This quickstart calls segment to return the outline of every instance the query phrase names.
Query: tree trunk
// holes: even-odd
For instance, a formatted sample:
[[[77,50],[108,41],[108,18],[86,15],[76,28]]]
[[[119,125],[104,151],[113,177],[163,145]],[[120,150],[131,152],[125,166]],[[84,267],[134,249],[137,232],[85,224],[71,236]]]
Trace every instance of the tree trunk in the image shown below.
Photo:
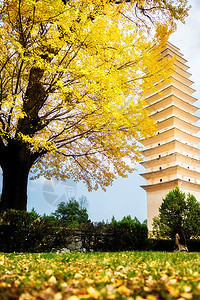
[[[33,162],[32,163],[31,155],[30,151],[22,144],[16,141],[12,141],[6,146],[6,150],[4,153],[3,157],[1,157],[1,165],[3,172],[3,186],[1,199],[0,204],[0,209],[3,210],[7,209],[26,210],[27,208],[27,190],[28,178],[29,172]]]

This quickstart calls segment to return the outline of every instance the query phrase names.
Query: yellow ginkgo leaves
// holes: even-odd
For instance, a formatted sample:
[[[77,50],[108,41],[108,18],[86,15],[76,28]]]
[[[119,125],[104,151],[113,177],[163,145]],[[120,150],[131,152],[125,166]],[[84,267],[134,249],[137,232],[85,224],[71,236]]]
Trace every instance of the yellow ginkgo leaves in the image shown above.
[[[180,3],[181,12],[174,14],[176,6],[169,1],[165,1],[166,10],[160,6],[163,1],[134,1],[86,0],[63,1],[59,0],[3,0],[0,4],[0,103],[0,127],[1,147],[5,153],[11,153],[10,142],[16,144],[15,153],[22,148],[25,152],[23,165],[28,161],[26,174],[34,164],[37,175],[52,176],[63,179],[72,177],[76,180],[83,180],[89,189],[108,186],[116,176],[126,176],[133,168],[128,161],[133,164],[140,159],[139,139],[154,134],[155,125],[144,108],[143,98],[146,91],[155,91],[155,82],[168,78],[172,62],[160,58],[160,54],[169,34],[174,29],[174,18],[183,19],[187,13],[187,4],[185,0]],[[155,10],[154,3],[158,3],[155,16],[157,21],[152,24],[153,31],[149,34],[145,23],[149,18],[141,22],[141,18],[135,13],[133,21],[133,11],[143,12],[146,7],[149,14]],[[162,17],[169,20],[161,24]]]
[[[5,299],[9,299],[18,296],[19,300],[48,299],[54,300],[103,299],[156,300],[160,299],[179,300],[195,300],[199,299],[200,285],[200,274],[195,270],[199,268],[200,261],[198,253],[182,253],[144,252],[92,253],[48,254],[8,254],[4,262],[4,266],[0,265],[0,273],[1,277],[0,286],[0,298]],[[186,264],[177,264],[179,259]],[[108,268],[109,270],[108,275],[104,275]],[[24,270],[23,266],[27,267],[28,271]]]

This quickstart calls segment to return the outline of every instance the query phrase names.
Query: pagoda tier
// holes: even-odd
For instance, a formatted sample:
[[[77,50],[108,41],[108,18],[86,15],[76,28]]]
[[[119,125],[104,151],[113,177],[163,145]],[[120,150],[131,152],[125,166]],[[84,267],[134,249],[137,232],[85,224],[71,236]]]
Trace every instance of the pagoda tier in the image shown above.
[[[174,105],[169,106],[171,107],[164,108],[161,110],[151,114],[150,117],[151,118],[158,122],[159,122],[166,119],[166,117],[173,116],[175,116],[185,120],[193,124],[195,123],[200,119],[196,116],[191,114],[185,110]]]
[[[158,132],[160,132],[160,133],[167,128],[174,128],[172,127],[181,128],[179,129],[184,128],[185,132],[189,133],[193,135],[196,135],[199,131],[199,127],[190,123],[189,123],[182,119],[174,116],[171,116],[162,121],[158,123],[157,128],[158,126]]]
[[[146,97],[146,102],[149,106],[150,105],[154,103],[159,100],[160,101],[167,97],[168,97],[171,95],[176,96],[176,97],[181,99],[188,103],[193,104],[197,99],[186,93],[185,93],[181,90],[169,84],[169,85],[162,89],[160,93],[153,93]],[[162,98],[160,97],[161,95],[162,97]],[[163,94],[160,94],[161,93]]]
[[[141,174],[146,180],[147,181],[146,183],[147,185],[151,184],[155,184],[160,182],[164,182],[176,179],[181,179],[189,181],[189,182],[200,183],[200,175],[199,171],[197,171],[191,170],[174,164],[177,163],[176,159],[173,163],[173,160],[170,167],[165,167],[163,170],[162,167],[159,167],[159,170],[150,172],[147,172],[143,174]],[[159,181],[158,179],[159,177]]]
[[[147,149],[153,147],[154,147],[157,145],[159,146],[173,140],[177,140],[189,145],[190,145],[196,148],[199,143],[199,137],[193,135],[186,132],[175,127],[168,129],[167,130],[160,133],[159,133],[155,136],[149,138],[142,141],[141,142]]]
[[[158,158],[153,159],[144,161],[142,164],[146,169],[146,171],[151,172],[159,170],[167,168],[171,166],[176,165],[184,167],[191,170],[198,171],[199,173],[200,169],[200,161],[197,159],[186,156],[177,152],[176,152],[163,156],[161,156]],[[158,163],[159,165],[159,169],[158,168]]]
[[[177,152],[181,153],[186,156],[193,157],[194,159],[198,159],[200,155],[200,149],[195,148],[189,145],[176,140],[173,140],[173,141],[165,143],[165,144],[147,149],[143,151],[143,153],[147,160],[158,158],[162,156],[171,154],[172,153]]]
[[[187,61],[183,57],[178,48],[168,42],[165,49],[162,51],[161,58],[166,57],[170,58],[175,56],[174,69],[168,81],[162,81],[156,84],[157,92],[146,94],[146,100],[147,108],[150,114],[150,118],[156,121],[157,125],[157,131],[156,135],[141,141],[144,147],[143,155],[145,160],[141,163],[145,168],[146,172],[140,175],[146,180],[146,184],[141,187],[147,192],[147,215],[148,227],[151,232],[152,226],[153,217],[158,215],[158,210],[161,204],[162,200],[170,190],[178,186],[185,192],[193,194],[200,202],[200,160],[199,162],[200,149],[197,148],[200,141],[197,135],[200,130],[196,123],[199,119],[195,114],[198,109],[194,104],[197,99],[192,96],[195,90],[190,86],[194,83],[188,78],[192,75],[188,71],[189,67],[186,65]]]
[[[163,109],[163,108],[167,108],[173,105],[175,105],[178,107],[180,107],[186,110],[188,113],[193,114],[198,110],[198,107],[195,106],[189,103],[184,101],[180,98],[172,94],[170,95],[165,97],[159,101],[154,102],[154,103],[149,105],[148,108],[150,114],[156,112],[154,111],[159,111]]]

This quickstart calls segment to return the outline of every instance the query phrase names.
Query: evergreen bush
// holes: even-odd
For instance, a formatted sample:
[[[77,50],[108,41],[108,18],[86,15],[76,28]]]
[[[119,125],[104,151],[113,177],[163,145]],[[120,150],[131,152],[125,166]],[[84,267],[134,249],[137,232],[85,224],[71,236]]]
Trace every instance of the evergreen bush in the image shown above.
[[[85,223],[79,225],[76,230],[66,226],[64,226],[63,221],[58,219],[54,216],[39,216],[35,211],[29,212],[12,210],[0,211],[0,251],[11,252],[48,252],[53,249],[58,249],[63,247],[67,247],[67,241],[69,237],[73,237],[80,236],[82,244],[82,248],[84,248],[88,251],[115,251],[138,250],[148,250],[148,232],[146,222],[140,223],[137,218],[132,219],[130,216],[125,217],[119,221],[113,219],[111,223],[100,222],[97,224],[92,224],[89,220]]]
[[[13,252],[37,252],[50,251],[53,247],[58,246],[62,246],[65,242],[67,232],[65,228],[59,226],[59,223],[51,219],[53,218],[41,217],[34,211],[30,212],[13,210],[0,211],[0,237],[1,241],[0,246],[0,251]]]

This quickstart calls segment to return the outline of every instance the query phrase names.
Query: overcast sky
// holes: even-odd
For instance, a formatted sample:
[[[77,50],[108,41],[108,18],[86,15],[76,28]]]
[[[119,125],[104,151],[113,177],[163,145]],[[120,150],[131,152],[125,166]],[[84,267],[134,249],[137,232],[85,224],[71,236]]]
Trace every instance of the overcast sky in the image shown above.
[[[37,212],[41,214],[45,213],[49,214],[55,210],[59,200],[65,200],[70,196],[74,196],[78,198],[82,195],[86,196],[89,202],[89,215],[92,221],[97,221],[106,220],[110,221],[113,215],[119,220],[128,215],[134,217],[136,216],[141,222],[147,218],[147,213],[146,192],[139,186],[145,184],[145,180],[138,174],[144,172],[143,167],[137,166],[138,170],[125,179],[119,179],[114,182],[112,186],[108,188],[106,192],[101,191],[101,190],[89,193],[82,183],[72,185],[70,181],[64,185],[60,183],[50,182],[50,183],[42,179],[35,181],[30,181],[28,189],[28,209],[30,210],[34,207]],[[193,86],[197,91],[194,95],[195,97],[200,99],[200,0],[189,0],[189,2],[192,6],[189,17],[187,19],[185,25],[179,24],[176,32],[171,36],[170,41],[171,42],[180,49],[181,53],[184,54],[184,58],[188,60],[187,66],[191,67],[189,71],[192,75],[191,79],[195,82]],[[195,103],[199,108],[199,101]]]

